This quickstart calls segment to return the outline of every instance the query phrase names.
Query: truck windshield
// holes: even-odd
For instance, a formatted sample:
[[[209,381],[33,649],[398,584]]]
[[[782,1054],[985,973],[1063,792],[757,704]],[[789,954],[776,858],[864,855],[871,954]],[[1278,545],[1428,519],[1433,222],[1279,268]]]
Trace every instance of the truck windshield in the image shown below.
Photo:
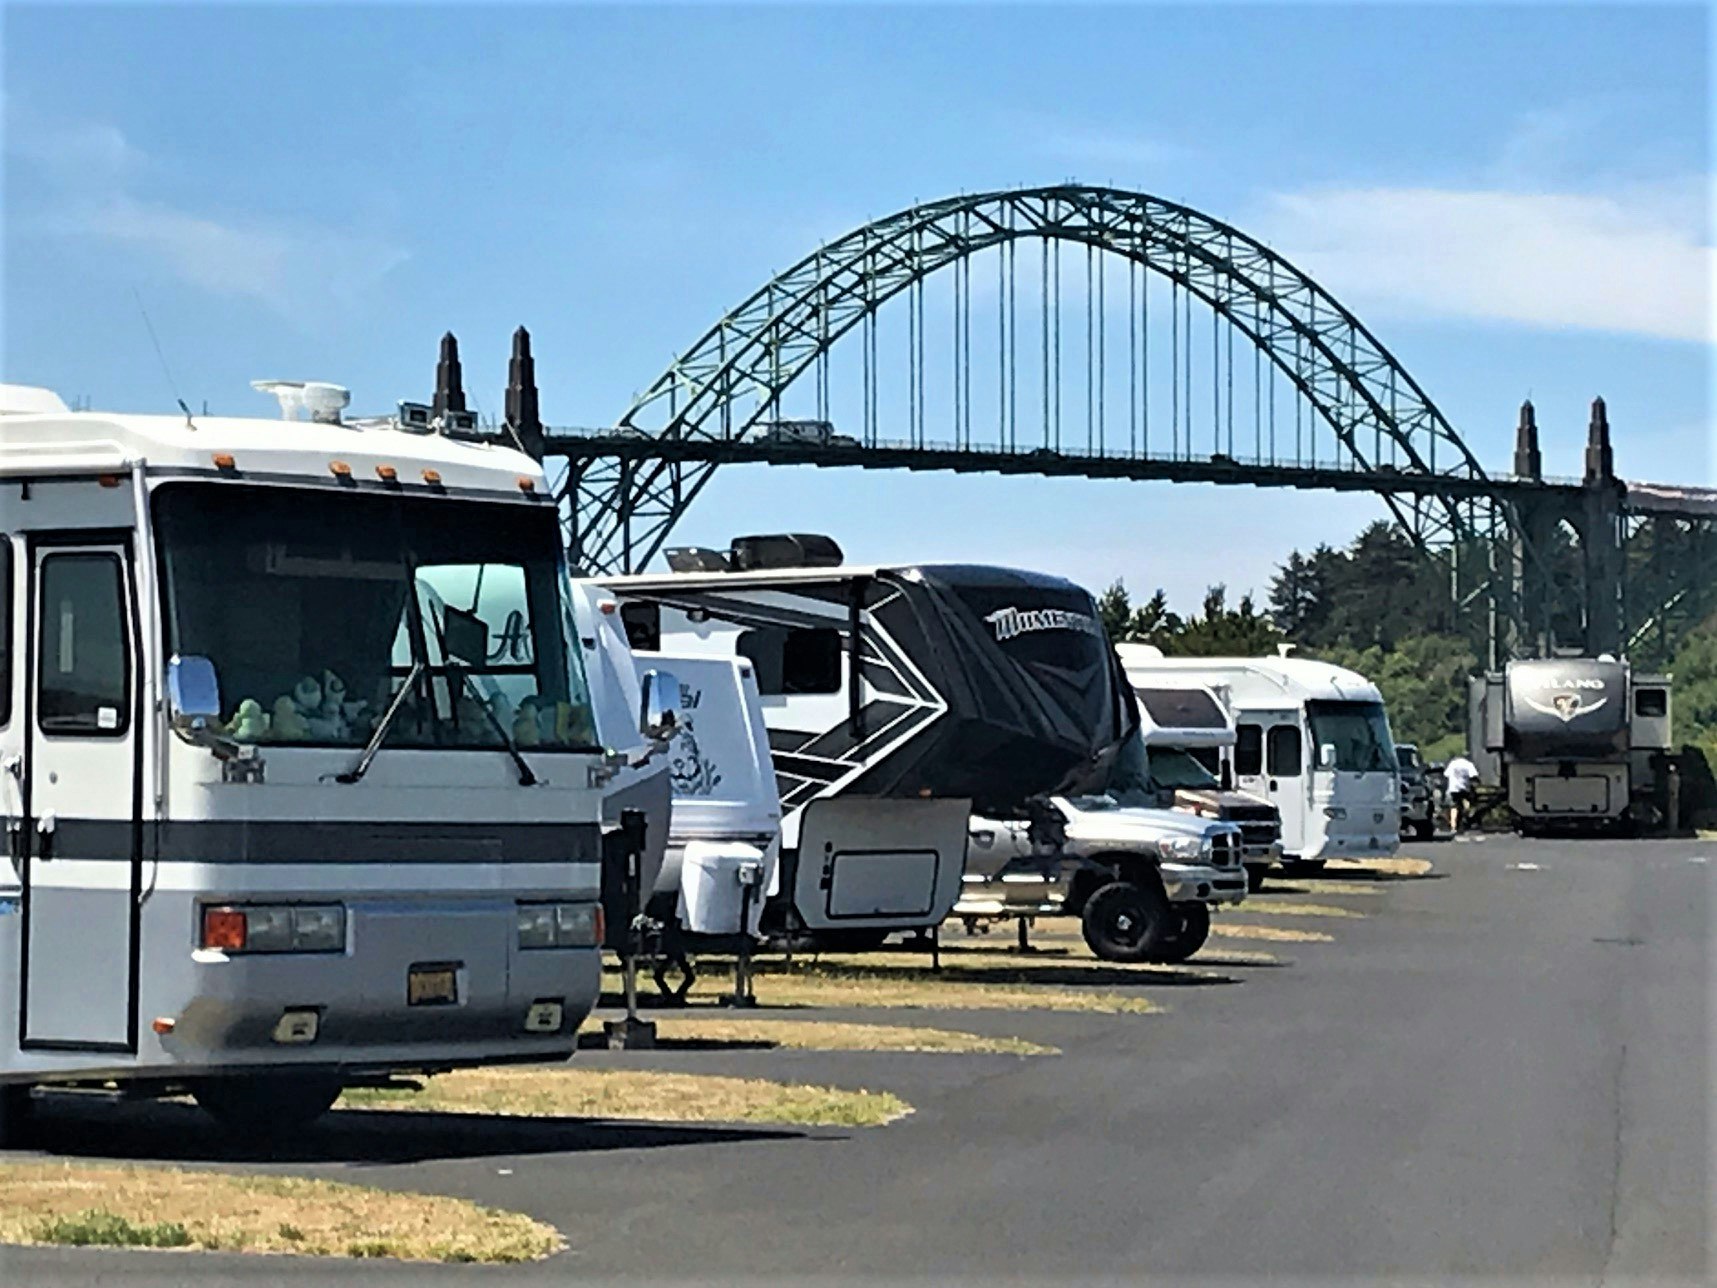
[[[1377,702],[1325,700],[1310,700],[1306,707],[1314,747],[1318,748],[1318,768],[1329,768],[1322,762],[1323,748],[1334,746],[1336,770],[1364,772],[1379,771],[1397,772],[1397,763],[1384,707]]]
[[[1165,790],[1181,788],[1206,790],[1220,787],[1217,778],[1187,751],[1178,748],[1152,747],[1148,752],[1149,775],[1153,784]]]
[[[521,748],[591,750],[596,742],[590,701],[571,619],[555,512],[548,507],[222,484],[166,485],[156,493],[154,512],[165,590],[168,653],[207,656],[217,669],[228,731],[243,742],[361,747],[417,663],[422,669],[387,733],[388,747],[505,748],[496,720]]]

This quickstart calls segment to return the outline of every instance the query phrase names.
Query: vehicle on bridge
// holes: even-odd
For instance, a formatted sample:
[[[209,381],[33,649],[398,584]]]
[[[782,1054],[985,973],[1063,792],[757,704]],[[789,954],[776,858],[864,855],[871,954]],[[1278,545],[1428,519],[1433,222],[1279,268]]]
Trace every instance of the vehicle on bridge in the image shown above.
[[[972,802],[1005,807],[1041,794],[1076,794],[1099,782],[1137,722],[1089,592],[1062,579],[1003,568],[961,565],[849,567],[828,538],[802,535],[737,539],[728,553],[697,549],[670,552],[670,564],[690,571],[603,579],[617,598],[633,647],[648,652],[747,660],[755,674],[781,801],[780,892],[765,904],[764,934],[844,948],[879,944],[891,931],[930,931],[946,917],[960,893]]]
[[[407,429],[401,421],[341,421],[348,394],[337,386],[270,382],[309,421],[73,412],[47,390],[0,387],[0,796],[8,849],[0,881],[0,1131],[26,1115],[33,1084],[120,1084],[127,1095],[189,1090],[210,1111],[247,1131],[284,1131],[323,1112],[346,1084],[404,1071],[566,1058],[598,994],[604,797],[617,765],[598,737],[583,653],[574,635],[557,515],[537,463],[515,451]],[[665,737],[669,718],[653,707],[645,737]]]
[[[1509,662],[1504,671],[1471,679],[1469,691],[1469,744],[1482,781],[1504,789],[1512,822],[1520,832],[1611,830],[1645,823],[1662,814],[1660,763],[1672,748],[1670,676],[1635,674],[1628,661],[1607,656],[1521,660]]]
[[[1400,812],[1398,767],[1382,695],[1372,683],[1355,672],[1323,662],[1288,656],[1253,658],[1166,657],[1152,645],[1124,643],[1116,647],[1133,688],[1201,688],[1210,690],[1234,718],[1236,740],[1229,757],[1235,787],[1273,803],[1280,812],[1284,861],[1320,867],[1326,859],[1390,856],[1399,848]]]

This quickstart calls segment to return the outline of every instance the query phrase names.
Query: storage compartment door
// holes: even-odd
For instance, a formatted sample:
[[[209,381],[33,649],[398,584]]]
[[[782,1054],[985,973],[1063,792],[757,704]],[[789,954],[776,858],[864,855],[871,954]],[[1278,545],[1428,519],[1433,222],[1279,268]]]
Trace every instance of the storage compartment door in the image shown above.
[[[958,897],[965,855],[970,802],[964,799],[897,800],[839,798],[812,802],[803,813],[794,904],[808,928],[863,927],[923,928],[941,923]]]

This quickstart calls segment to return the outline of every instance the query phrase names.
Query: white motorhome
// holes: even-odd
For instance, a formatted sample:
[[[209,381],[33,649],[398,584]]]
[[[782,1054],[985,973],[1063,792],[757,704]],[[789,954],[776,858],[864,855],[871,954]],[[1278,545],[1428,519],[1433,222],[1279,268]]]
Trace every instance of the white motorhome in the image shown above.
[[[71,412],[49,391],[0,387],[0,797],[9,852],[0,873],[0,1113],[18,1121],[32,1084],[122,1081],[143,1092],[189,1088],[208,1109],[248,1128],[283,1130],[320,1114],[348,1080],[399,1071],[567,1057],[598,994],[604,794],[619,759],[599,739],[570,604],[556,511],[537,463],[512,449],[405,429],[407,418],[341,423],[346,391],[330,385],[283,385],[310,421]],[[670,732],[659,684],[643,695],[651,737]]]
[[[603,580],[619,600],[634,648],[750,662],[758,689],[781,803],[781,890],[766,908],[764,929],[844,947],[877,944],[893,930],[930,930],[943,920],[959,896],[973,799],[1013,801],[1072,788],[1104,773],[1133,721],[1089,592],[1058,578],[981,566],[848,567],[826,536],[738,538],[728,553],[697,549],[669,551],[670,565],[687,571]]]
[[[1372,683],[1355,672],[1320,661],[1289,656],[1254,658],[1167,657],[1151,645],[1121,644],[1116,649],[1134,689],[1201,688],[1212,692],[1234,718],[1236,741],[1228,756],[1235,788],[1269,800],[1279,811],[1285,860],[1317,866],[1327,859],[1389,856],[1398,850],[1400,823],[1398,768],[1382,696]]]

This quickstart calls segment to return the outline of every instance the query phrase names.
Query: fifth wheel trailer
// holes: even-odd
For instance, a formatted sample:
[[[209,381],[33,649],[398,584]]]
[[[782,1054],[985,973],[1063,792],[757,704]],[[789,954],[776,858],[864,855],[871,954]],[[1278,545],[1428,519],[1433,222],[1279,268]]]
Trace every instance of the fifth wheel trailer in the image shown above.
[[[1658,764],[1672,746],[1670,677],[1636,674],[1627,661],[1603,656],[1513,661],[1501,672],[1473,678],[1469,691],[1469,744],[1483,781],[1504,788],[1513,823],[1523,831],[1592,831],[1645,822],[1657,812]]]
[[[766,906],[765,930],[851,947],[880,942],[892,930],[927,930],[943,921],[959,896],[973,801],[1005,804],[1039,795],[1073,792],[1100,780],[1138,719],[1088,591],[1062,579],[1004,568],[969,565],[847,567],[832,540],[808,535],[737,539],[728,553],[694,549],[670,552],[670,564],[687,571],[603,580],[618,599],[634,648],[748,660],[760,694],[781,804],[781,893]]]

